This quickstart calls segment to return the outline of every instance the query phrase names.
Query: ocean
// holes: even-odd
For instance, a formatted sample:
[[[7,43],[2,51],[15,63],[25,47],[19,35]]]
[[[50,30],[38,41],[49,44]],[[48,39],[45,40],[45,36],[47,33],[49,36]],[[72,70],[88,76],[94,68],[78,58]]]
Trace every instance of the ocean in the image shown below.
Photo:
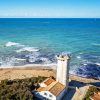
[[[85,77],[100,79],[100,19],[98,18],[70,18],[0,18],[0,67],[7,67],[23,65],[30,64],[55,64],[56,62],[55,55],[60,54],[68,54],[71,56],[70,65],[70,74],[73,74]]]

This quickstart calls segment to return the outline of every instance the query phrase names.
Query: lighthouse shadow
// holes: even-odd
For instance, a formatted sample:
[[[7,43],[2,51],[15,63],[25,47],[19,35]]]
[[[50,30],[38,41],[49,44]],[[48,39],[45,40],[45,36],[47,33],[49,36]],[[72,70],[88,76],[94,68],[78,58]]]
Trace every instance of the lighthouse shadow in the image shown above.
[[[87,85],[92,85],[98,87],[100,87],[100,81],[98,79],[98,82],[96,82],[84,83],[79,81],[73,80],[69,83],[69,87],[75,87],[79,88]]]
[[[70,84],[69,82],[69,87],[73,87],[74,88],[75,87],[79,88],[85,86],[87,84],[79,81],[73,80],[71,80]]]
[[[92,82],[94,83],[90,83],[90,84],[100,88],[100,82]]]
[[[76,91],[76,89],[74,88],[68,88],[67,92],[64,96],[62,100],[72,100],[72,98],[74,95]]]

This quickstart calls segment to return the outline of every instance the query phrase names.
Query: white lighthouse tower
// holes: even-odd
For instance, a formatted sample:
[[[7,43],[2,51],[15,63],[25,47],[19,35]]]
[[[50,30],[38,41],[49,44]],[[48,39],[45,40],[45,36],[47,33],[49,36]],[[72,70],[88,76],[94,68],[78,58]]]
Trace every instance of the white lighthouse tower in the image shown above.
[[[49,78],[45,80],[41,83],[40,82],[40,87],[37,89],[36,96],[42,100],[46,99],[47,100],[62,100],[63,96],[66,94],[68,86],[69,80],[69,56],[67,55],[58,55],[60,56],[56,56],[57,60],[57,71],[56,76],[57,74],[56,79],[57,80],[55,80],[51,78]]]
[[[57,61],[57,71],[56,76],[57,74],[56,78],[56,82],[57,81],[61,83],[67,87],[69,82],[69,56],[67,55],[58,55],[57,57],[56,55]]]

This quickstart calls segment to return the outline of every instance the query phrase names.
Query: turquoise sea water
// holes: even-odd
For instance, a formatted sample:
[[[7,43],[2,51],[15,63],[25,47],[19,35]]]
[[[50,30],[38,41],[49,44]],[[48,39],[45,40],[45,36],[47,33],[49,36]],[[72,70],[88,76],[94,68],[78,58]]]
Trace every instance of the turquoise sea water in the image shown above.
[[[36,63],[49,64],[54,63],[56,62],[55,57],[56,54],[70,54],[71,58],[70,69],[70,73],[72,73],[80,75],[84,77],[91,77],[100,78],[100,19],[48,19],[35,19],[30,19],[26,18],[28,19],[0,19],[0,65],[3,66],[7,66],[18,65],[23,64],[20,59],[21,59],[25,60],[25,64],[31,64]]]

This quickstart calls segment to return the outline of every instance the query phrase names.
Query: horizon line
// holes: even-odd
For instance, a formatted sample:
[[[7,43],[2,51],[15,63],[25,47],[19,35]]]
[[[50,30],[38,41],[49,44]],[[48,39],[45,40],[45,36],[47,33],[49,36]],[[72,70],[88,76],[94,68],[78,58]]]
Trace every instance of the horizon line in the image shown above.
[[[0,17],[0,19],[4,19],[2,18],[7,19],[5,18],[12,19],[10,18],[17,19],[37,19],[35,18],[40,19],[38,18],[45,19],[96,19],[94,18],[99,19],[100,19],[100,17]]]

